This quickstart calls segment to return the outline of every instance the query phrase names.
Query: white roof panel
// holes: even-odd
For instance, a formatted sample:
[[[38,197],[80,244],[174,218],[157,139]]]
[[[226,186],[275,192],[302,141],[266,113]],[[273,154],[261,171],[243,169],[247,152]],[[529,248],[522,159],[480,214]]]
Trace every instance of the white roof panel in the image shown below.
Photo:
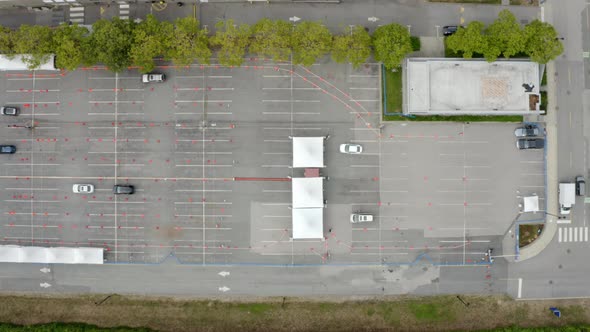
[[[323,200],[323,177],[317,177],[315,178],[292,178],[292,206],[294,209],[299,208],[323,208],[324,205]]]
[[[324,156],[324,141],[325,137],[293,137],[293,167],[300,168],[321,168],[325,167],[323,158]]]
[[[292,226],[293,232],[292,239],[319,239],[323,238],[323,208],[304,208],[302,209],[292,209]]]

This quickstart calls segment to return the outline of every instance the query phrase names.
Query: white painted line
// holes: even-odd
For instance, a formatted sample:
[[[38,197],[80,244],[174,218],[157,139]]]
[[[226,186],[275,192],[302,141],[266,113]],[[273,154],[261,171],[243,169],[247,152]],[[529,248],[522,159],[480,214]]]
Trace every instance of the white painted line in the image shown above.
[[[234,77],[232,76],[221,76],[217,75],[219,76],[208,76],[208,78],[217,78],[230,79]]]
[[[262,90],[291,90],[291,88],[273,87],[269,88],[262,88]],[[293,88],[293,90],[322,90],[319,88],[312,87],[310,88]]]
[[[289,115],[293,114],[300,115],[317,115],[322,114],[319,112],[263,112],[263,114],[268,115]]]
[[[116,203],[121,204],[121,203],[125,204],[143,204],[146,202],[140,201],[119,201]],[[114,199],[113,201],[88,201],[88,203],[103,204],[113,204],[115,203]]]
[[[263,103],[269,102],[286,103],[294,102],[297,103],[320,103],[320,100],[262,100]]]
[[[521,298],[522,296],[522,278],[518,278],[518,285],[517,298]]]
[[[128,100],[130,101],[122,100],[109,100],[105,101],[88,101],[89,104],[130,104],[134,103],[138,104],[142,104],[145,102],[143,101],[137,100],[139,101],[134,101]]]
[[[562,228],[558,228],[558,242],[561,243],[563,239],[562,238]]]
[[[231,100],[175,100],[175,103],[230,103],[233,101]]]
[[[574,227],[574,233],[573,242],[578,242],[578,227]]]
[[[286,127],[270,127],[266,128],[262,128],[265,130],[289,130],[292,128]],[[295,128],[294,126],[293,130],[322,130],[325,128]]]
[[[202,167],[207,168],[224,167],[233,167],[233,165],[221,165],[217,164],[213,165],[214,164],[195,165],[177,164],[174,166],[179,167]]]
[[[584,241],[587,242],[588,242],[588,227],[585,227],[584,230]]]
[[[288,168],[291,166],[289,165],[263,165],[260,167],[267,168]]]
[[[179,192],[232,192],[232,190],[212,189],[177,189],[174,191]]]
[[[573,228],[569,228],[569,240],[572,241],[573,239]]]
[[[22,190],[43,191],[56,191],[59,189],[55,188],[5,188],[5,190]]]

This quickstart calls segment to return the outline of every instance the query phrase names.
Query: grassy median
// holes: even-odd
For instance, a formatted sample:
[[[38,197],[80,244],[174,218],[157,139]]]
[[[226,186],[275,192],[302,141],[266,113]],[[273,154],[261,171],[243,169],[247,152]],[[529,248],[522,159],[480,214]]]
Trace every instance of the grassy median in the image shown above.
[[[563,327],[574,324],[587,324],[590,320],[590,300],[517,302],[502,296],[461,296],[460,300],[454,295],[419,298],[415,297],[385,297],[378,300],[360,300],[337,299],[314,301],[290,298],[279,298],[261,299],[255,302],[208,300],[180,300],[168,298],[146,298],[115,295],[97,306],[105,296],[52,297],[0,296],[0,322],[20,325],[43,324],[55,322],[66,323],[41,326],[37,329],[21,329],[21,331],[99,331],[94,327],[85,328],[79,324],[89,324],[103,328],[115,328],[111,331],[145,331],[149,329],[160,331],[392,331],[396,330],[415,331],[480,330],[519,326],[524,327]],[[558,306],[562,312],[562,317],[558,319],[547,309],[551,306]],[[0,331],[15,331],[7,325],[0,325]]]

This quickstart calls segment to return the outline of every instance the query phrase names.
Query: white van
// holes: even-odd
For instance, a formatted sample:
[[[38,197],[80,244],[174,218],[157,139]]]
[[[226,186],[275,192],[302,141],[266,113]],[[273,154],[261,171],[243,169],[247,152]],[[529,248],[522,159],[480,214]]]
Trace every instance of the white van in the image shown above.
[[[560,212],[562,215],[566,215],[570,214],[571,208],[575,202],[575,196],[576,192],[575,187],[575,183],[559,183],[559,196]]]

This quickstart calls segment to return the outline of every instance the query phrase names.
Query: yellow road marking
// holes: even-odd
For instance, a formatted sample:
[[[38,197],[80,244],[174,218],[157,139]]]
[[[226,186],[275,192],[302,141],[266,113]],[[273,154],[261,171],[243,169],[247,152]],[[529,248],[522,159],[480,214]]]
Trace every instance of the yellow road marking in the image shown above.
[[[100,15],[102,16],[104,14],[105,10],[105,8],[101,6],[100,9]]]
[[[163,3],[156,3],[152,4],[152,8],[157,11],[161,11],[165,9],[167,7],[167,3],[165,2]]]

